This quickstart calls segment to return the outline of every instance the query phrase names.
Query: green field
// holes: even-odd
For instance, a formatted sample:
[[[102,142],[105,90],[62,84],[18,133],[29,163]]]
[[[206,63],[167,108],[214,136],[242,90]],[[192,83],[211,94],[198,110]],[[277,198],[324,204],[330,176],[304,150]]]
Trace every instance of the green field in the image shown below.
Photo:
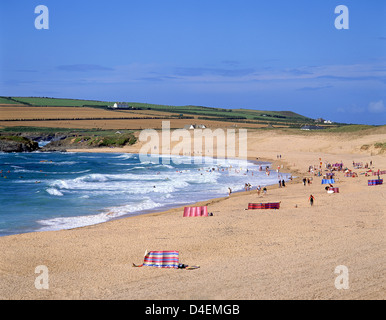
[[[15,101],[10,97],[0,97],[0,104],[20,104],[16,101]]]
[[[130,106],[136,109],[149,110],[153,110],[183,115],[192,115],[199,116],[199,119],[206,119],[222,121],[240,121],[244,120],[261,122],[290,123],[294,124],[299,123],[312,123],[314,120],[290,111],[269,111],[245,109],[230,109],[199,106],[177,106],[152,104],[133,102],[126,102]],[[27,106],[48,106],[85,107],[106,108],[114,104],[115,101],[82,100],[76,99],[65,99],[42,97],[0,97],[0,103],[16,103],[23,104]]]
[[[110,105],[111,103],[104,101],[85,100],[69,99],[48,98],[46,97],[11,97],[14,102],[23,104],[31,106],[69,106],[74,107],[93,106],[97,106],[104,107]]]

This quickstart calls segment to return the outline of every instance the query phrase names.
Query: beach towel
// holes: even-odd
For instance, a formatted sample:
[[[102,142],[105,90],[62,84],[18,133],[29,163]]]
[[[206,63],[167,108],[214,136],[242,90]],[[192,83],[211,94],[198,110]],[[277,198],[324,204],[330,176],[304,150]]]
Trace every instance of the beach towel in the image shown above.
[[[339,188],[331,187],[330,186],[329,191],[332,191],[334,193],[339,193]]]
[[[151,266],[161,268],[178,268],[179,262],[179,252],[177,251],[149,251],[151,252],[146,252],[145,255],[143,264],[139,265],[133,264],[134,267]]]
[[[322,184],[331,184],[335,183],[334,179],[322,179]]]
[[[180,263],[179,262],[179,251],[149,251],[151,252],[146,251],[143,264],[138,265],[133,263],[133,267],[150,266],[160,268],[171,268],[178,269],[195,270],[201,267],[198,265],[190,266]]]
[[[336,163],[334,164],[330,165],[333,167],[343,167],[343,163]]]
[[[346,172],[344,176],[347,177],[357,177],[357,173],[353,172]]]
[[[381,171],[379,170],[377,171],[373,171],[373,173],[371,174],[376,175],[381,175],[386,174],[386,170]]]
[[[382,185],[383,183],[383,179],[378,179],[380,180],[376,179],[378,180],[368,180],[368,186],[377,185]]]
[[[202,206],[200,207],[184,207],[184,210],[183,217],[193,217],[204,216],[208,216],[208,213],[207,206]]]
[[[276,202],[278,203],[249,203],[248,206],[248,210],[255,209],[280,209],[280,202]]]

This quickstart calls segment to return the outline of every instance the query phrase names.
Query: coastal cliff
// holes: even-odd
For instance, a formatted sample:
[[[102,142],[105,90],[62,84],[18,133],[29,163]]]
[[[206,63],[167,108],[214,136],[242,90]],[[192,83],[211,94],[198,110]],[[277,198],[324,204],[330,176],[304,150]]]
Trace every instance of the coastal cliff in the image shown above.
[[[34,151],[39,149],[38,143],[27,138],[18,136],[0,136],[0,151],[5,152],[29,152]]]
[[[64,152],[68,149],[84,149],[95,148],[96,150],[101,147],[121,147],[134,144],[137,140],[133,133],[116,134],[86,135],[78,133],[65,134],[61,133],[38,133],[19,132],[12,134],[0,134],[0,152],[29,152],[37,150],[47,152]],[[38,146],[40,142],[45,142],[42,146]]]
[[[5,152],[29,152],[34,151],[39,149],[39,147],[38,143],[27,138],[18,136],[0,136],[0,151]]]

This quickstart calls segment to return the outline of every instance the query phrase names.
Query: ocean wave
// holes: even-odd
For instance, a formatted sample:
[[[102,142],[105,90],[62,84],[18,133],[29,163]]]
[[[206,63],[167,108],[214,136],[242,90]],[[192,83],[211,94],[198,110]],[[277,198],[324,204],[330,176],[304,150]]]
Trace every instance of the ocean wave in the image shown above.
[[[49,183],[49,186],[60,190],[64,189],[69,190],[78,191],[82,190],[88,192],[97,192],[101,195],[110,193],[111,192],[125,194],[143,194],[157,192],[163,193],[168,192],[175,192],[175,186],[186,186],[187,182],[177,182],[172,185],[172,181],[164,179],[140,180],[117,180],[115,181],[109,180],[105,177],[97,177],[93,176],[84,179],[80,178],[69,180],[56,180]]]
[[[63,193],[58,190],[54,188],[50,188],[46,189],[46,192],[50,194],[50,195],[59,196],[63,196]]]
[[[86,173],[91,171],[91,169],[87,169],[87,170],[80,171],[70,172],[52,172],[50,173],[65,174],[79,174]]]
[[[73,165],[80,164],[83,162],[73,161],[61,161],[57,162],[43,162],[43,163],[56,165],[58,166],[69,165]]]
[[[61,217],[49,219],[40,220],[36,221],[42,226],[38,231],[51,231],[77,228],[102,223],[121,216],[124,215],[136,213],[141,211],[153,209],[162,205],[149,199],[145,199],[145,200],[135,204],[126,205],[122,206],[109,208],[105,211],[101,213],[94,215],[90,215],[70,217]]]
[[[134,180],[138,181],[151,180],[158,180],[162,179],[162,178],[156,175],[148,174],[137,174],[126,173],[122,174],[91,174],[73,179],[74,181],[79,182],[81,181],[86,182],[98,182],[115,181]]]
[[[125,169],[125,171],[139,170],[146,169],[145,167],[141,166],[134,166],[136,167]]]
[[[48,184],[52,187],[58,188],[61,189],[70,189],[70,187],[68,183],[68,181],[64,180],[56,180]]]
[[[111,175],[99,174],[91,174],[73,179],[74,182],[80,181],[89,182],[104,182],[109,180],[110,176]]]
[[[19,172],[28,173],[43,173],[38,170],[31,170],[25,169],[21,167],[18,168],[16,168],[12,171],[15,173],[21,173]]]
[[[126,154],[121,154],[113,158],[117,159],[121,159],[125,160],[129,159],[133,159],[137,158],[135,156],[135,154],[128,154],[124,153]]]
[[[89,174],[78,177],[74,179],[59,179],[48,182],[48,184],[51,188],[71,190],[100,191],[102,194],[111,192],[131,194],[164,193],[172,193],[185,188],[189,187],[189,185],[214,185],[218,183],[218,179],[222,176],[220,172],[199,172],[187,170],[185,172],[177,171],[169,172],[165,172],[158,174],[136,174],[132,173],[114,174]]]
[[[167,164],[161,164],[163,163],[153,166],[153,168],[163,168],[174,169],[176,168],[171,165]]]
[[[108,209],[109,215],[111,217],[117,217],[128,214],[156,208],[162,206],[162,204],[154,201],[149,198],[147,198],[143,200],[143,201],[126,205],[114,207]]]
[[[157,165],[158,163],[159,162],[151,161],[141,161],[140,164],[145,165]]]
[[[107,221],[110,219],[106,213],[101,214],[84,216],[70,217],[61,217],[43,220],[39,220],[36,222],[43,226],[37,231],[53,231],[66,229],[70,229],[87,226],[102,223]]]

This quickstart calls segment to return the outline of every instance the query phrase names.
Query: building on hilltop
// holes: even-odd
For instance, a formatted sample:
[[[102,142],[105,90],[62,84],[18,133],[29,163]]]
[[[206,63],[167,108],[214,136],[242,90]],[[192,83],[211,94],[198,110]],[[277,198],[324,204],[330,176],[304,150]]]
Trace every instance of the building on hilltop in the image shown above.
[[[118,103],[114,103],[114,105],[113,106],[109,106],[109,108],[114,109],[127,109],[131,108],[127,103],[119,102]]]
[[[206,127],[206,126],[202,124],[196,125],[198,124],[193,125],[191,124],[189,125],[190,124],[186,125],[185,124],[184,129],[194,130],[192,129],[205,129]]]

